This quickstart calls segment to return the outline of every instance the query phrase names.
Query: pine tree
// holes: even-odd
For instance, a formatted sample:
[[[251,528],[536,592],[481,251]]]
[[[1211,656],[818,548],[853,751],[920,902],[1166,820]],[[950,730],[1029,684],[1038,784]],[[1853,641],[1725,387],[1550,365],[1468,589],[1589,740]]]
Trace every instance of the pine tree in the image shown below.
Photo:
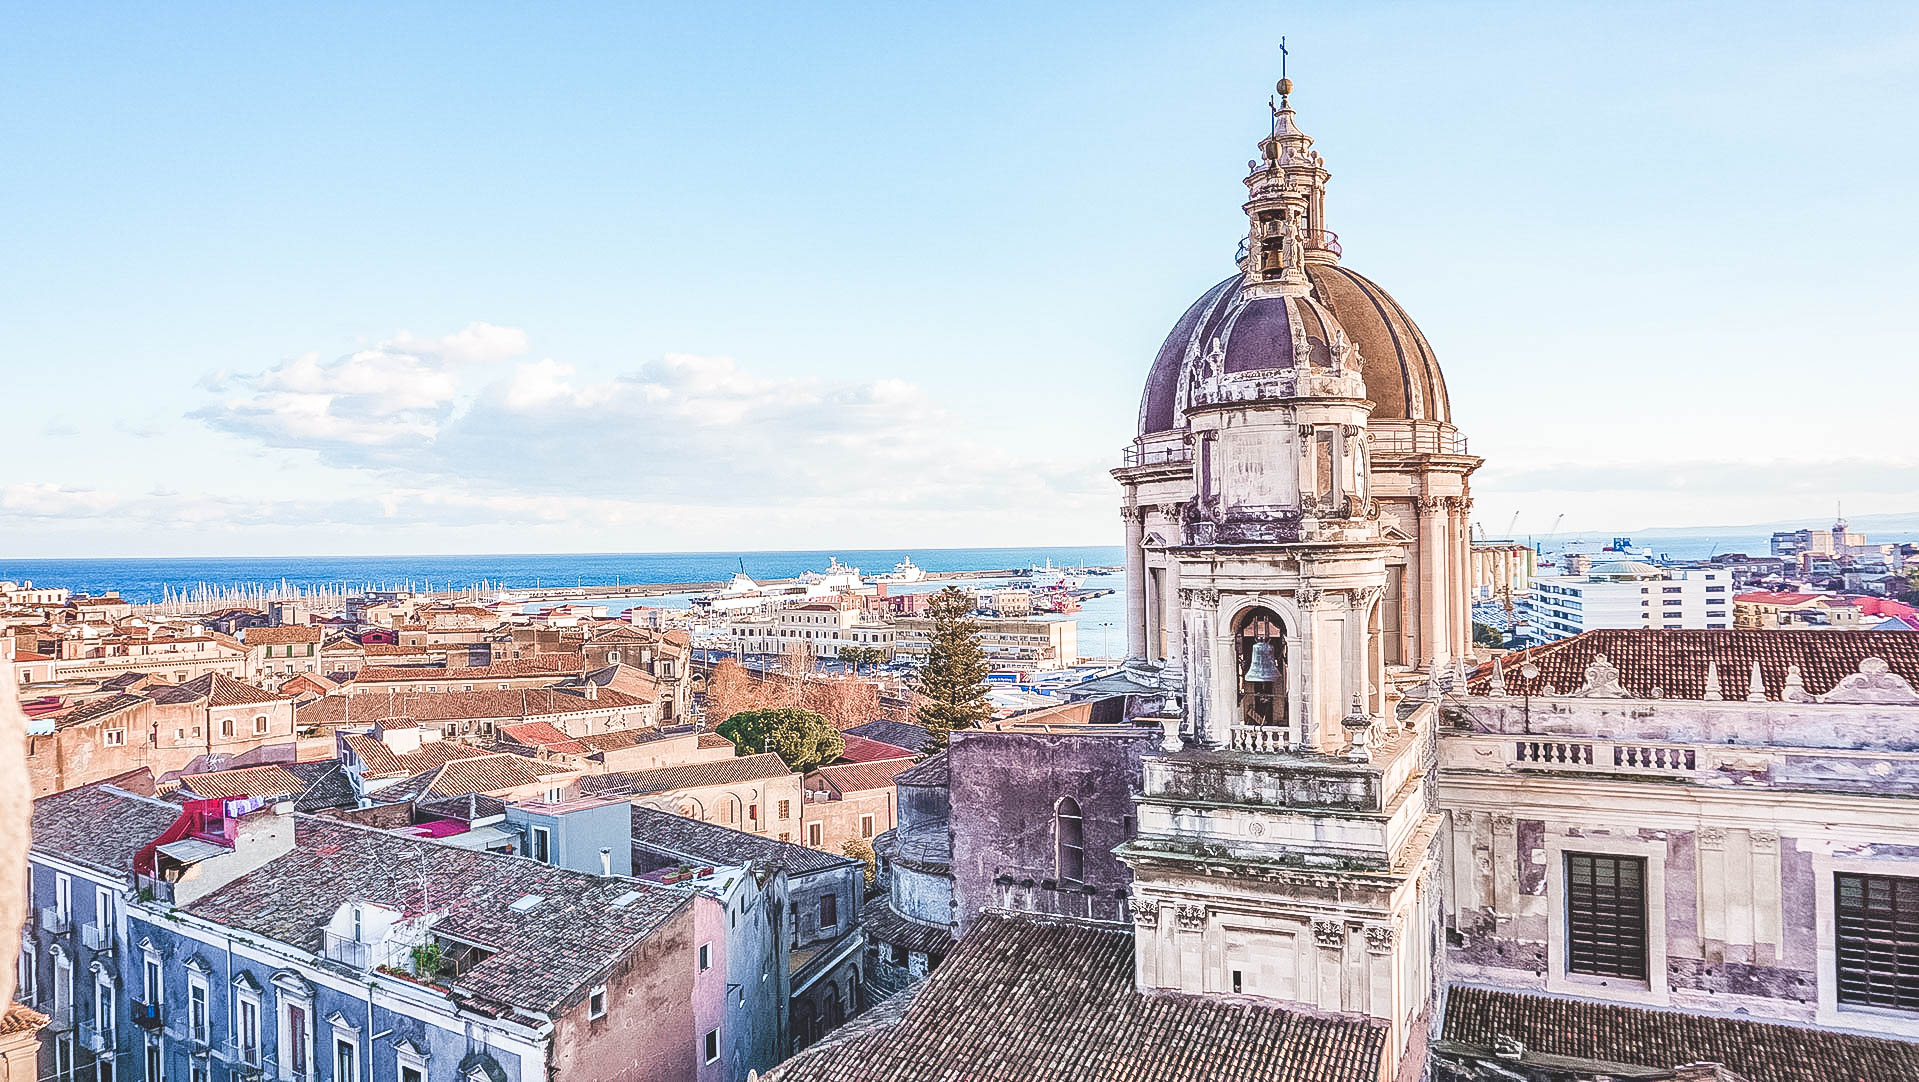
[[[987,699],[986,679],[989,669],[979,638],[979,625],[971,616],[973,601],[969,594],[955,587],[948,587],[933,595],[926,608],[933,622],[929,655],[919,674],[916,689],[924,698],[918,709],[918,722],[931,732],[930,746],[943,750],[953,729],[975,727],[993,714]]]

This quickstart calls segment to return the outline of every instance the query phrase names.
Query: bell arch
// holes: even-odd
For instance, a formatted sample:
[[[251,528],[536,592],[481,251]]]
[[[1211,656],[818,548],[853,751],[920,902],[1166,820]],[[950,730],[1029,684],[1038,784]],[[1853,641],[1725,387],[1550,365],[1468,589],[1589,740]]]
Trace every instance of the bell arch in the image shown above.
[[[1236,688],[1234,726],[1287,729],[1290,725],[1289,682],[1290,653],[1286,624],[1274,610],[1263,605],[1252,605],[1241,610],[1232,617],[1233,668]]]

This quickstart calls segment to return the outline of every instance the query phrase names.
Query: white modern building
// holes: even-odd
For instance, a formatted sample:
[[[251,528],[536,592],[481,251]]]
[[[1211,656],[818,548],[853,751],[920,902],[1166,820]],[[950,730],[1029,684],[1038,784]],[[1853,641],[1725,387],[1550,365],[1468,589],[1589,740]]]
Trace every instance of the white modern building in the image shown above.
[[[1724,629],[1732,627],[1732,571],[1721,568],[1672,569],[1632,560],[1595,564],[1586,575],[1539,577],[1524,604],[1526,637],[1533,641],[1550,641],[1601,628]]]

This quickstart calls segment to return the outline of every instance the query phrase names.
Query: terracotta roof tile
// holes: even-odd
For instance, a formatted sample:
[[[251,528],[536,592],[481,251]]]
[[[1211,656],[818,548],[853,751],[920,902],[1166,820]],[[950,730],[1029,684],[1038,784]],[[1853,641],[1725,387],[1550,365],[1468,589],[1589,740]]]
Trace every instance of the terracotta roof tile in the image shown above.
[[[624,877],[604,877],[557,868],[521,858],[471,851],[304,815],[297,820],[295,849],[186,907],[189,913],[318,953],[324,928],[340,906],[354,900],[416,912],[425,880],[433,909],[442,913],[435,931],[494,950],[455,982],[451,996],[459,1005],[495,1015],[513,1007],[546,1015],[585,998],[587,990],[643,940],[687,905],[692,892]],[[514,901],[536,895],[544,900],[524,913],[511,908]]]
[[[916,765],[908,758],[896,758],[887,760],[833,765],[818,768],[806,774],[802,784],[807,791],[825,791],[841,797],[851,793],[892,789],[895,777]]]
[[[358,682],[419,682],[452,683],[505,678],[576,675],[584,669],[584,658],[576,654],[547,654],[526,658],[497,661],[485,666],[457,667],[407,666],[370,666],[357,673]]]
[[[1699,1062],[1719,1063],[1752,1082],[1879,1082],[1919,1078],[1919,1044],[1750,1020],[1608,1004],[1455,985],[1448,997],[1442,1033],[1445,1041],[1490,1051],[1497,1037],[1517,1039],[1527,1052],[1663,1070]]]
[[[858,863],[850,858],[653,809],[632,806],[631,815],[633,843],[660,853],[703,863],[740,865],[755,861],[784,868],[794,876]]]
[[[218,673],[210,673],[185,683],[156,691],[153,696],[157,702],[175,704],[205,701],[208,706],[220,707],[281,702],[291,698]]]
[[[133,859],[139,849],[155,839],[182,815],[180,806],[148,796],[142,796],[101,782],[42,797],[34,802],[31,824],[32,848],[102,871],[130,877]]]
[[[319,627],[311,625],[289,625],[274,627],[253,627],[244,629],[241,640],[248,648],[265,645],[285,645],[319,643],[323,634]]]
[[[988,910],[927,980],[898,1022],[812,1047],[764,1076],[767,1082],[908,1082],[961,1079],[971,1082],[1284,1082],[1377,1082],[1388,1028],[1378,1020],[1321,1016],[1225,998],[1141,993],[1133,985],[1133,938],[1130,928]]]
[[[912,750],[878,740],[843,733],[845,748],[836,763],[860,763],[903,758],[910,759],[916,754]]]
[[[1712,630],[1602,629],[1505,655],[1500,662],[1508,695],[1537,694],[1546,685],[1563,695],[1583,685],[1585,669],[1601,653],[1619,670],[1619,682],[1636,697],[1650,697],[1655,687],[1663,698],[1703,699],[1707,664],[1714,664],[1726,699],[1745,699],[1753,663],[1758,662],[1768,697],[1777,700],[1783,692],[1787,666],[1798,665],[1806,691],[1817,697],[1859,670],[1859,663],[1872,656],[1886,661],[1892,672],[1919,688],[1919,635],[1900,631],[1841,631],[1810,629],[1744,629]],[[1472,695],[1485,695],[1491,684],[1492,666],[1488,663],[1472,674],[1467,687]],[[1529,683],[1520,672],[1527,660],[1539,666],[1539,675]]]
[[[576,692],[545,688],[511,688],[464,691],[409,691],[384,694],[376,690],[326,696],[296,709],[296,720],[301,726],[365,723],[392,718],[405,718],[425,723],[461,720],[517,718],[640,709],[650,703],[607,689],[591,700]]]
[[[655,769],[584,776],[580,780],[580,789],[583,795],[647,794],[700,788],[787,776],[793,774],[777,754],[763,753],[755,755]]]
[[[187,775],[181,778],[181,788],[203,798],[233,799],[240,797],[277,798],[293,797],[304,794],[309,786],[305,781],[277,764]]]

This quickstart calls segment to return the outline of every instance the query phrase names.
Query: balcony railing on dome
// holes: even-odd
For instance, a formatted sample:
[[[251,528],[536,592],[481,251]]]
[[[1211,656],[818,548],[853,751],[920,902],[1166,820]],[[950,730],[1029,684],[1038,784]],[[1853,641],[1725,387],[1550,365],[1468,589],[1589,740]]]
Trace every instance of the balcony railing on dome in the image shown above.
[[[1309,247],[1329,251],[1336,255],[1344,255],[1336,232],[1325,230],[1318,231],[1309,231],[1307,238]]]
[[[1368,432],[1368,441],[1372,454],[1469,454],[1467,438],[1461,433],[1426,430],[1409,432]]]
[[[1190,446],[1181,444],[1157,446],[1148,448],[1128,447],[1123,451],[1125,468],[1151,465],[1190,463],[1193,459],[1193,453]]]

